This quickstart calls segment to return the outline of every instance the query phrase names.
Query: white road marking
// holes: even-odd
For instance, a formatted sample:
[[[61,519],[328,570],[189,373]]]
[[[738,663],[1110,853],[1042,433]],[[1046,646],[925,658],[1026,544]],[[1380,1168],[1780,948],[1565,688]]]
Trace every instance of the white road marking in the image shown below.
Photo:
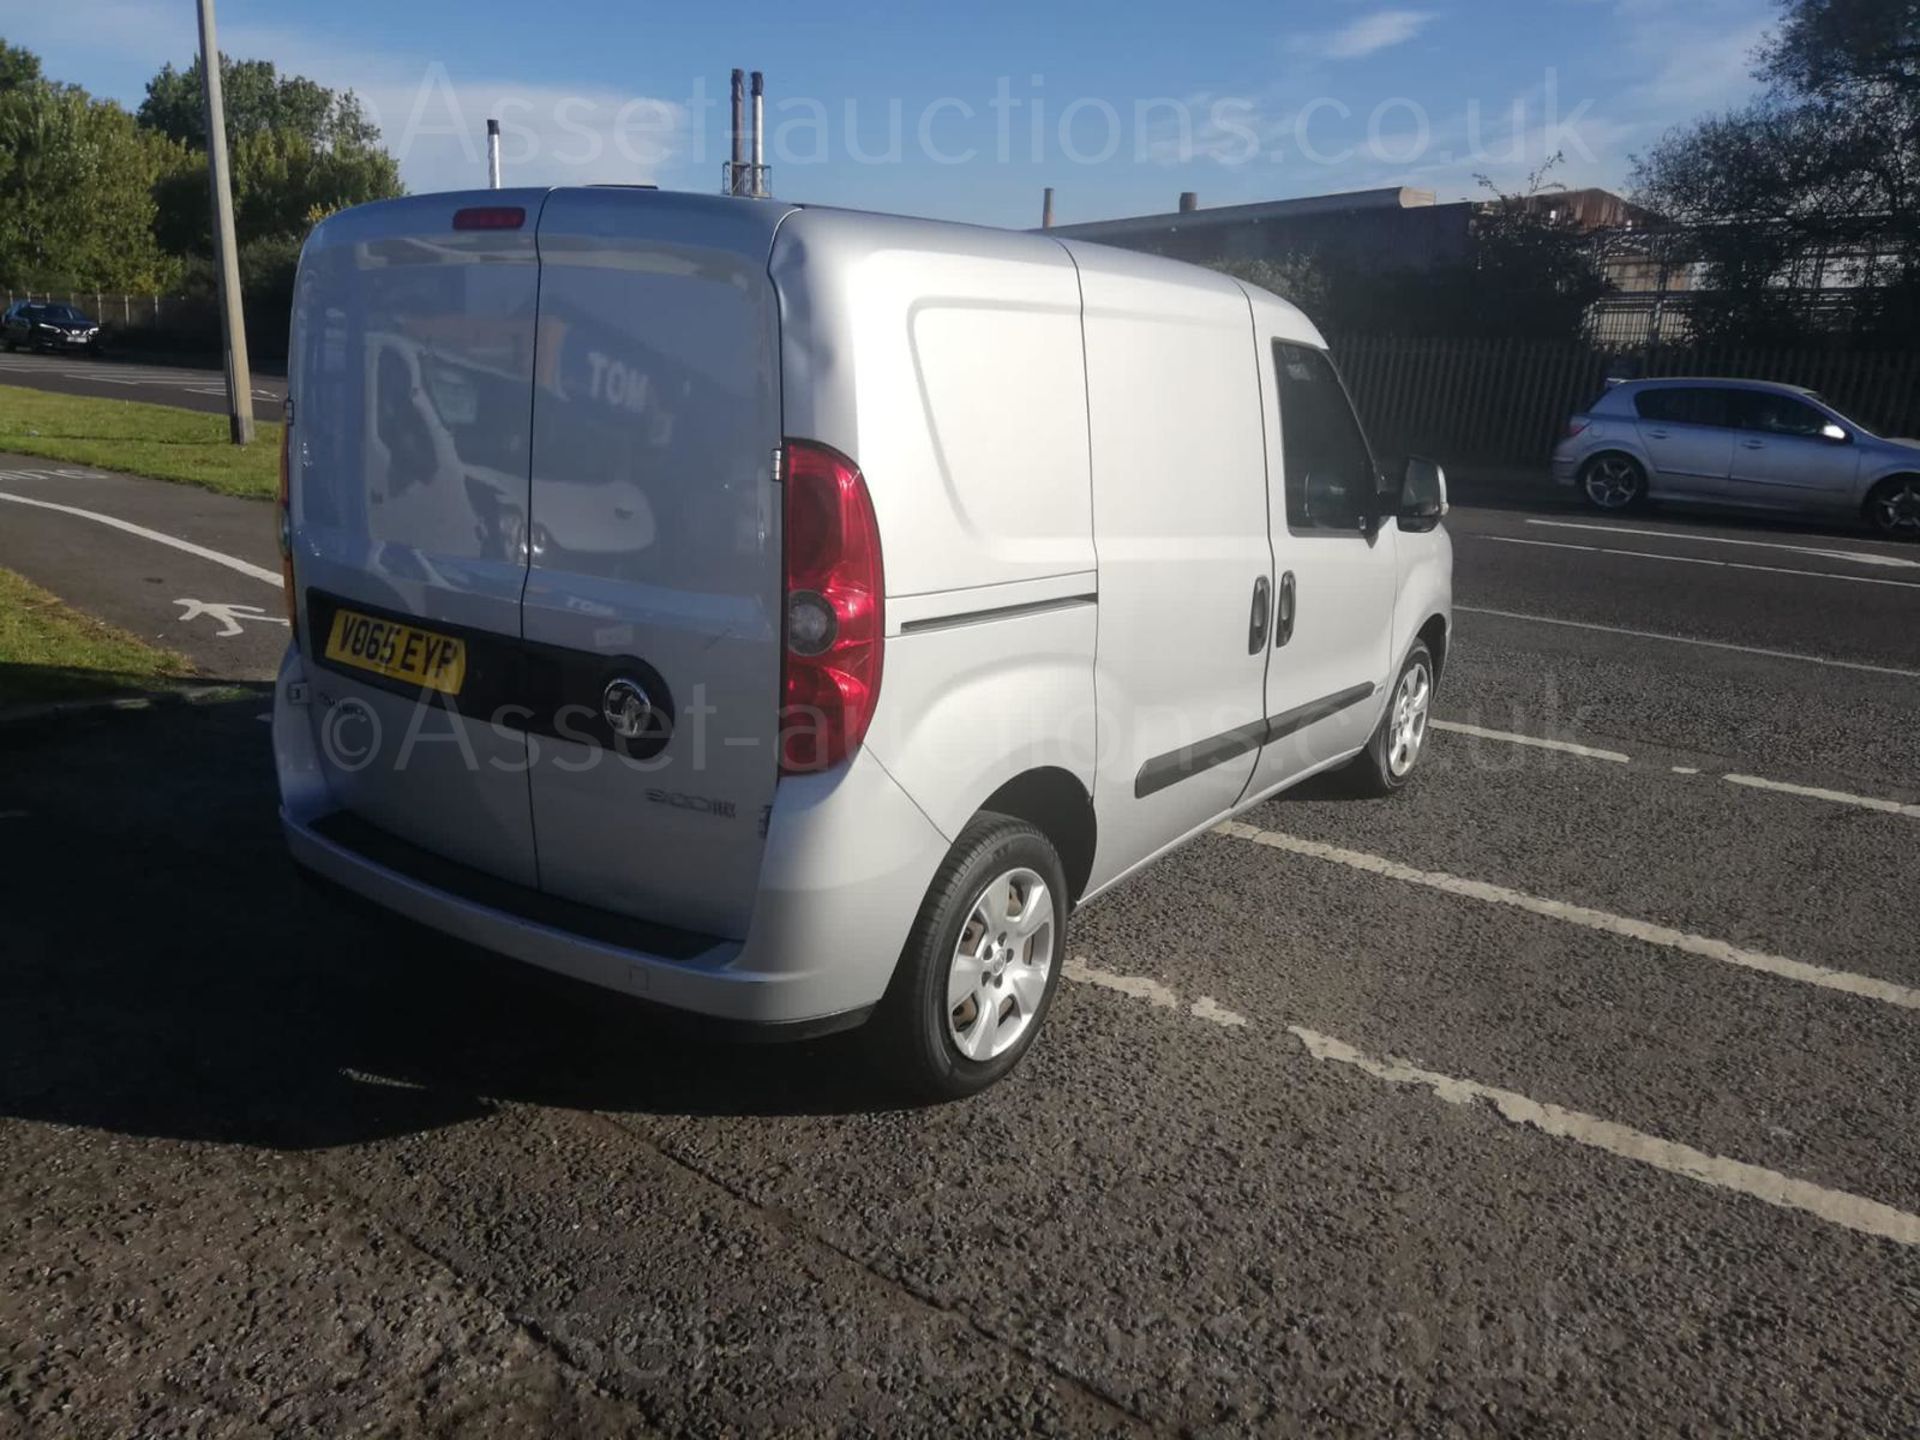
[[[1905,1245],[1920,1245],[1920,1217],[1872,1200],[1797,1179],[1770,1169],[1709,1153],[1588,1114],[1533,1100],[1518,1093],[1370,1056],[1339,1040],[1296,1025],[1287,1028],[1316,1061],[1345,1065],[1391,1085],[1422,1087],[1449,1104],[1466,1106],[1488,1102],[1505,1120],[1719,1189],[1746,1195],[1777,1207],[1802,1211],[1835,1225]]]
[[[1681,644],[1764,657],[1911,679],[1920,679],[1920,671],[1702,639],[1481,607],[1455,605],[1455,612],[1618,635],[1639,639]]]
[[[1630,763],[1630,757],[1623,753],[1590,747],[1570,742],[1497,731],[1457,722],[1436,720],[1430,721],[1432,728],[1445,732],[1516,745],[1564,753],[1595,760],[1624,764]]]
[[[1196,1018],[1220,1025],[1227,1028],[1246,1028],[1250,1023],[1246,1017],[1222,1006],[1210,996],[1202,996],[1191,1005],[1190,1014]]]
[[[1135,998],[1146,1000],[1156,1008],[1178,1008],[1178,997],[1173,991],[1151,978],[1125,976],[1092,967],[1082,957],[1073,957],[1063,968],[1062,974],[1066,979],[1107,989]]]
[[[1532,895],[1503,886],[1409,866],[1378,856],[1231,821],[1216,827],[1215,834],[1343,866],[1465,898],[1514,908],[1536,915],[1719,962],[1908,1009],[1920,1010],[1920,990],[1888,981],[1735,946],[1731,943],[1571,903]]]
[[[1285,1027],[1315,1062],[1344,1065],[1390,1085],[1424,1088],[1446,1103],[1463,1106],[1487,1103],[1506,1121],[1714,1188],[1756,1199],[1782,1209],[1797,1210],[1833,1225],[1909,1246],[1920,1246],[1920,1216],[1859,1196],[1798,1179],[1775,1170],[1703,1151],[1598,1117],[1469,1080],[1415,1067],[1393,1058],[1378,1059],[1337,1038],[1297,1025]],[[1063,976],[1149,1002],[1155,1009],[1178,1010],[1179,996],[1155,980],[1097,970],[1078,956],[1063,969]],[[1196,1018],[1248,1029],[1251,1023],[1202,996],[1187,1012]],[[375,1077],[353,1076],[376,1083]]]
[[[1810,798],[1920,819],[1920,805],[1858,795],[1817,787],[1804,786],[1738,774],[1728,774],[1721,778],[1737,786]]]
[[[102,513],[13,494],[0,492],[0,501],[11,502],[91,520],[221,565],[276,587],[282,586],[283,580],[280,574],[227,554]]]
[[[1877,553],[1830,549],[1692,533],[1606,525],[1590,522],[1576,522],[1529,518],[1526,523],[1533,526],[1755,548],[1763,548],[1892,568],[1920,569],[1920,561]]]
[[[214,638],[231,638],[242,634],[244,622],[270,623],[287,627],[291,622],[286,618],[267,615],[262,607],[235,603],[220,603],[182,598],[172,602],[182,607],[183,612],[178,618],[181,623],[204,617],[215,621],[222,626]]]
[[[1588,545],[1468,532],[1473,538],[1487,542],[1565,550],[1717,568],[1723,568],[1840,582],[1920,589],[1920,581],[1893,580],[1880,577],[1840,574],[1707,558],[1631,550],[1597,545]]]
[[[1795,784],[1740,774],[1726,774],[1719,777],[1730,783],[1752,789],[1816,799],[1920,819],[1920,805],[1823,788]],[[1631,757],[1625,754],[1562,741],[1491,730],[1467,724],[1437,720],[1429,722],[1434,729],[1498,742],[1562,752],[1589,759],[1631,765]],[[1671,774],[1693,778],[1704,773],[1700,767],[1675,765],[1668,767]]]

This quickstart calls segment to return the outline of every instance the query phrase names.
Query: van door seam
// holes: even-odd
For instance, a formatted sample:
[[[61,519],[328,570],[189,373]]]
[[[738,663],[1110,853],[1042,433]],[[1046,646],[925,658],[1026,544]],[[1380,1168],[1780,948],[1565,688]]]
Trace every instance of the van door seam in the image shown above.
[[[1096,592],[1101,575],[1097,517],[1096,467],[1091,409],[1091,379],[1087,349],[1084,279],[1072,247],[1056,237],[1055,241],[1073,268],[1079,304],[1077,322],[1082,358],[1082,400],[1087,442],[1087,487],[1089,523],[1088,538],[1093,555]],[[1089,791],[1097,815],[1101,765],[1099,685],[1102,621],[1096,604],[1094,644],[1089,666],[1089,679],[1092,691],[1093,763]]]
[[[539,211],[535,217],[533,236],[535,259],[535,302],[532,315],[533,341],[529,362],[528,423],[528,462],[525,522],[522,543],[525,549],[521,592],[516,612],[520,640],[524,646],[527,629],[525,611],[531,576],[535,486],[539,360],[544,261],[541,251],[541,230],[545,207],[553,192],[550,188],[542,197]],[[523,732],[529,842],[535,888],[544,890],[539,848],[534,773],[537,744],[532,734]]]

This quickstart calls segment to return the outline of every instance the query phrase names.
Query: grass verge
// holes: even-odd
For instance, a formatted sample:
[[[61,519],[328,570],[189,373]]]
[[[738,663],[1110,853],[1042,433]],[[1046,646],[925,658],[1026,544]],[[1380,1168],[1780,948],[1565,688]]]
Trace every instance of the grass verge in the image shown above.
[[[192,663],[177,653],[154,646],[65,605],[58,598],[11,571],[0,569],[0,711],[12,707],[101,697],[163,688],[192,674]]]
[[[0,385],[0,450],[71,462],[164,480],[192,484],[221,493],[270,499],[276,491],[281,424],[259,420],[254,444],[241,448],[230,443],[227,417],[138,402],[69,395]]]

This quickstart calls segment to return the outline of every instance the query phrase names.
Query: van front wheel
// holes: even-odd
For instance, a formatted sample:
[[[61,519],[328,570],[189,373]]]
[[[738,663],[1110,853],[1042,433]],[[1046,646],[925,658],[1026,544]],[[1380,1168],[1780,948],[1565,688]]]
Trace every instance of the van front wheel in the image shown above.
[[[1416,641],[1394,683],[1384,714],[1365,750],[1351,761],[1342,776],[1351,792],[1364,797],[1383,797],[1397,793],[1409,784],[1428,737],[1436,679],[1431,653],[1424,642]]]
[[[1046,837],[1023,820],[984,812],[966,827],[938,871],[909,936],[890,989],[874,1019],[873,1036],[889,1076],[922,1097],[948,1099],[975,1094],[1011,1072],[1031,1044],[1054,998],[1065,956],[1068,896],[1062,862]]]

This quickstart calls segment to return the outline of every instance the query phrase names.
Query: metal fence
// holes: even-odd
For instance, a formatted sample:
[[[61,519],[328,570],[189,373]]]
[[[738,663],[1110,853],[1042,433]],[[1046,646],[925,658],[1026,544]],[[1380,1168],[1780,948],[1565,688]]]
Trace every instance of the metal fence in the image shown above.
[[[1692,375],[1763,380],[1806,386],[1881,435],[1920,435],[1920,352],[1762,350],[1737,347],[1667,347],[1630,351],[1560,342],[1420,340],[1356,337],[1335,342],[1334,350],[1368,431],[1382,455],[1425,454],[1441,460],[1525,465],[1544,464],[1570,416],[1588,407],[1610,379]]]
[[[71,304],[105,326],[127,330],[177,328],[190,323],[197,324],[203,315],[213,315],[217,325],[217,314],[206,300],[195,297],[123,294],[95,291],[29,291],[4,288],[5,304],[9,306],[20,300]]]

